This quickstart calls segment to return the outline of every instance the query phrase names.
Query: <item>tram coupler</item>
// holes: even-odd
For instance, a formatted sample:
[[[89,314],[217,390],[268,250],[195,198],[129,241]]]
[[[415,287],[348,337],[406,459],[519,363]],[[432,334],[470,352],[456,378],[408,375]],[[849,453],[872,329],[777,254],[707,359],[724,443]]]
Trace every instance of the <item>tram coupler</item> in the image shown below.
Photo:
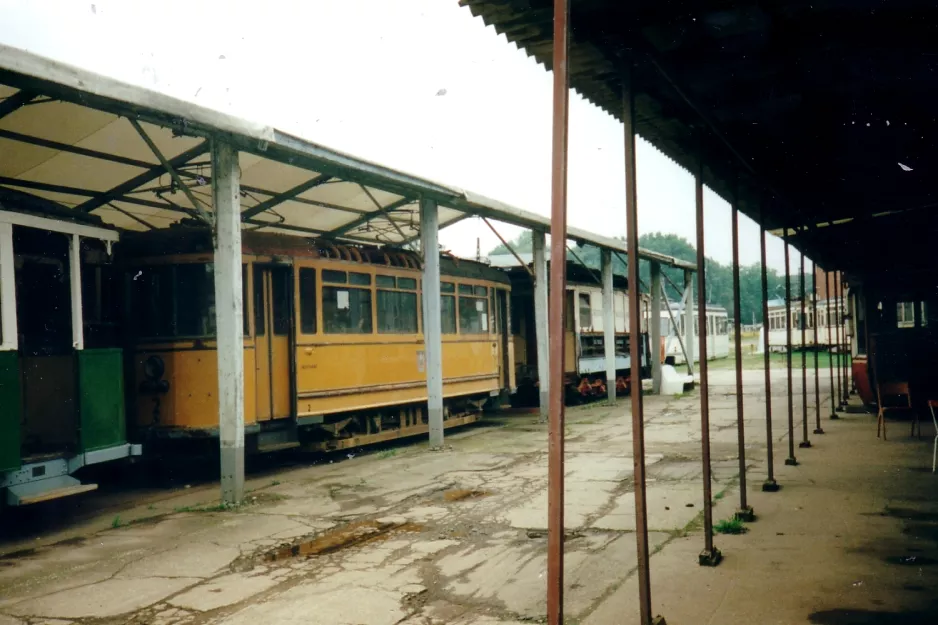
[[[740,508],[735,512],[734,516],[738,521],[743,522],[754,522],[756,519],[752,506],[747,506],[744,508]]]
[[[785,461],[785,465],[792,466],[796,466],[799,464],[796,458],[792,456],[793,457],[786,458]]]
[[[776,480],[772,479],[768,479],[763,482],[762,487],[762,492],[778,492],[781,487]]]
[[[722,560],[722,553],[714,546],[712,550],[703,550],[698,557],[698,562],[700,566],[716,567]]]

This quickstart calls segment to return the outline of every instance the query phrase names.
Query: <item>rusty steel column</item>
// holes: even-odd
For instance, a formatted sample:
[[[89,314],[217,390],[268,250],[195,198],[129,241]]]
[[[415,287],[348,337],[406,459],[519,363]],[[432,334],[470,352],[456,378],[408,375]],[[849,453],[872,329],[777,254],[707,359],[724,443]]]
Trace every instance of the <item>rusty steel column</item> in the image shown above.
[[[842,402],[845,409],[850,397],[850,363],[852,352],[847,330],[846,320],[842,322],[843,331],[843,338],[842,342],[844,346],[843,366],[844,370],[843,377],[843,397]],[[842,319],[849,314],[849,304],[845,290],[845,282],[841,271],[840,278],[840,294],[842,314]]]
[[[708,344],[706,282],[704,239],[705,230],[703,192],[703,165],[702,158],[698,152],[695,176],[697,270],[697,320],[699,355],[700,389],[702,456],[705,548],[698,556],[699,564],[703,566],[717,566],[722,558],[722,553],[714,546],[713,535],[711,466],[710,449],[708,379]]]
[[[627,227],[629,339],[630,362],[641,363],[641,341],[637,340],[641,326],[641,302],[639,290],[639,278],[636,148],[634,118],[634,94],[631,81],[631,64],[626,64],[622,74],[623,91],[622,96],[625,154],[625,171]],[[652,618],[646,491],[646,475],[642,387],[640,382],[631,386],[633,478],[634,484],[637,558],[640,625],[663,624],[664,620],[660,617]],[[661,323],[657,317],[650,322]]]
[[[840,302],[838,284],[840,277],[840,271],[834,272],[834,297],[833,304],[834,308],[835,338],[837,346],[837,360],[836,365],[837,375],[836,398],[837,410],[843,410],[842,394],[841,390],[842,386],[842,343],[841,336],[842,316],[840,308]]]
[[[739,507],[736,513],[736,518],[743,521],[751,521],[755,519],[753,509],[747,502],[747,494],[743,389],[741,333],[740,277],[739,262],[738,197],[734,197],[734,201],[731,208],[732,222],[733,285],[734,310],[735,322],[734,326],[736,385],[736,399],[738,442],[739,480],[740,500]]]
[[[816,282],[817,274],[817,269],[816,262],[812,260],[812,298],[814,345],[814,376],[815,398],[816,426],[812,433],[817,434],[825,434],[821,424],[821,412],[819,382],[819,334],[817,302],[817,286]]]
[[[808,437],[807,394],[807,379],[806,328],[807,324],[806,319],[806,312],[805,263],[805,259],[803,251],[799,250],[800,256],[800,319],[801,341],[802,397],[803,419],[803,439],[799,444],[799,448],[810,448],[811,444]]]
[[[832,285],[830,272],[825,270],[826,312],[827,338],[829,361],[830,389],[829,389],[831,400],[831,410],[830,419],[835,420],[840,419],[836,412],[836,401],[834,371],[834,333],[832,326],[831,310],[834,305],[834,300],[832,296]]]
[[[792,365],[792,334],[791,303],[790,256],[788,230],[786,226],[784,235],[785,279],[786,340],[787,384],[787,390],[788,440],[789,456],[785,461],[786,465],[794,466],[798,464],[794,451],[793,414],[793,388]]]
[[[564,423],[565,419],[564,390],[564,330],[566,278],[566,253],[568,122],[569,86],[567,59],[568,53],[568,29],[569,9],[568,0],[554,0],[553,64],[552,184],[551,189],[551,253],[550,278],[549,332],[550,352],[548,471],[548,543],[547,566],[547,616],[549,625],[563,625],[564,553]]]
[[[767,477],[762,486],[763,492],[776,492],[780,488],[776,481],[774,473],[774,447],[772,415],[771,373],[769,329],[767,268],[766,257],[766,233],[764,221],[760,214],[760,228],[761,232],[760,241],[763,331],[764,367],[764,380],[766,399],[766,435],[767,457]]]

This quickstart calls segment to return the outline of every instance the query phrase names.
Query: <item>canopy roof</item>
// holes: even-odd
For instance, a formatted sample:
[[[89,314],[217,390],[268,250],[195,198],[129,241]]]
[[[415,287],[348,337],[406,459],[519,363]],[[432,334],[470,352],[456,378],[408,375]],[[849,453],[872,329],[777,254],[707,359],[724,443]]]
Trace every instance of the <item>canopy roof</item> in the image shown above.
[[[938,165],[938,152],[933,145],[938,127],[934,110],[938,31],[938,4],[916,0],[797,0],[772,2],[701,0],[571,0],[569,66],[571,86],[590,101],[621,120],[623,70],[631,65],[637,132],[682,167],[694,173],[703,160],[702,181],[728,201],[738,194],[740,210],[778,234],[787,229],[794,245],[828,268],[867,274],[889,268],[914,269],[932,261],[929,248],[938,230],[935,207],[938,193],[932,179]],[[459,0],[494,29],[549,69],[552,61],[553,0]]]
[[[185,218],[201,218],[211,221],[212,199],[210,146],[213,137],[228,141],[240,150],[242,219],[246,228],[306,236],[320,236],[368,244],[403,245],[419,237],[419,197],[437,201],[441,228],[473,215],[549,232],[549,219],[461,189],[428,180],[345,154],[267,126],[238,118],[50,60],[19,49],[0,45],[0,203],[30,203],[45,209],[63,209],[78,217],[94,216],[123,230],[163,229]],[[625,252],[625,242],[570,228],[569,240]],[[694,269],[694,265],[642,249],[640,256],[666,264]]]

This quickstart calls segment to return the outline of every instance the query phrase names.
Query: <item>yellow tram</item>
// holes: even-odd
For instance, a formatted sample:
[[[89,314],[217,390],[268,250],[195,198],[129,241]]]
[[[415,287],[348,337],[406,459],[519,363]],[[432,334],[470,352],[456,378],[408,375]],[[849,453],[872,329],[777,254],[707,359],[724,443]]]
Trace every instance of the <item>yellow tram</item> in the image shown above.
[[[338,245],[323,240],[248,231],[243,232],[245,429],[249,451],[268,451],[293,447],[326,450],[347,448],[427,432],[425,352],[422,332],[420,260],[414,252]],[[123,246],[127,285],[126,312],[135,411],[138,426],[148,440],[217,437],[218,420],[212,236],[205,228],[178,226],[169,230],[126,235]],[[445,427],[476,422],[483,406],[515,388],[509,324],[510,283],[503,273],[480,263],[441,257],[441,298]]]

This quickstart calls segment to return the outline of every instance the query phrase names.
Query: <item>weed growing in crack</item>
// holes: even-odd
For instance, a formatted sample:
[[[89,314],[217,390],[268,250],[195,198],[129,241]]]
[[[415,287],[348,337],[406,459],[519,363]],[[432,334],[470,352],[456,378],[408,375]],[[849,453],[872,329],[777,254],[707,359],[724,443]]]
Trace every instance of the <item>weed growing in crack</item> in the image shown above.
[[[730,518],[721,520],[714,525],[714,532],[720,534],[732,534],[736,535],[746,533],[748,530],[741,520],[734,518]]]

